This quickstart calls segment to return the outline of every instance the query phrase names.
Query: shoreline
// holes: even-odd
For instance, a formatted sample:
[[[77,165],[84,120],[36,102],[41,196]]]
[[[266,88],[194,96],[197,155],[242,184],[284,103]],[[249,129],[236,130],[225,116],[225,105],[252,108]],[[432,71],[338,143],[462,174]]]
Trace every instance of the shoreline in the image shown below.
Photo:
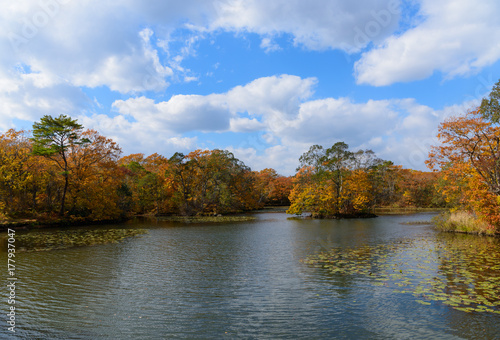
[[[89,225],[115,224],[125,222],[135,218],[156,218],[175,221],[213,219],[219,217],[223,220],[229,219],[233,216],[237,216],[242,214],[257,213],[273,213],[286,212],[289,206],[271,205],[259,209],[227,214],[219,216],[207,215],[195,215],[191,216],[179,215],[157,215],[148,213],[129,215],[120,219],[98,220],[88,220],[76,217],[47,219],[26,218],[8,219],[0,220],[0,232],[6,231],[9,228],[18,228],[27,230],[32,229],[36,229],[60,227],[69,227]]]
[[[136,218],[154,218],[167,221],[188,223],[221,222],[234,222],[243,221],[241,214],[233,214],[217,216],[186,216],[180,215],[158,216],[151,214],[136,214],[119,219],[103,220],[87,220],[75,218],[47,220],[40,220],[27,218],[0,220],[0,232],[6,232],[10,229],[33,230],[55,228],[59,227],[62,229],[81,226],[93,226],[123,223]],[[427,212],[443,213],[448,209],[436,208],[403,208],[379,207],[373,209],[373,213],[349,214],[341,214],[330,216],[315,216],[306,211],[303,215],[290,215],[289,218],[308,219],[354,219],[375,218],[379,216],[390,215],[408,215]],[[481,231],[473,230],[466,231],[455,228],[444,228],[437,225],[436,221],[431,221],[436,231],[449,233],[474,235],[479,236],[487,236],[500,237],[500,232],[492,233],[485,233]],[[261,213],[285,213],[288,207],[284,206],[269,206],[260,209],[245,212],[242,214]],[[251,218],[245,218],[248,222]]]

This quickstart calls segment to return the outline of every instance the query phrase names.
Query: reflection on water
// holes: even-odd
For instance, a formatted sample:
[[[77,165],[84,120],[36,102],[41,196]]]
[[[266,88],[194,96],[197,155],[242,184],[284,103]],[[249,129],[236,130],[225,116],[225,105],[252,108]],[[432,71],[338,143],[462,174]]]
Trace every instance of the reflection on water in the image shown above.
[[[491,312],[463,311],[441,301],[425,298],[437,292],[435,285],[417,297],[413,295],[419,285],[426,289],[430,285],[417,281],[418,271],[439,277],[444,291],[466,293],[472,288],[494,306],[488,306],[484,301],[464,306],[497,308],[498,294],[485,278],[499,278],[498,243],[495,239],[460,235],[438,234],[429,226],[399,224],[409,220],[430,220],[430,215],[392,216],[358,220],[288,220],[285,214],[256,214],[257,221],[215,225],[192,224],[186,225],[170,222],[134,221],[119,227],[149,229],[147,234],[119,243],[41,252],[15,254],[19,281],[17,289],[18,311],[17,335],[21,338],[42,339],[154,339],[176,338],[195,339],[245,338],[264,339],[288,338],[299,339],[349,338],[392,339],[439,338],[471,338],[494,339],[500,331],[500,315]],[[360,273],[336,273],[330,268],[316,268],[301,262],[309,256],[332,249],[340,253],[349,249]],[[0,336],[7,338],[9,333],[6,326],[0,328]],[[408,273],[399,278],[391,275],[403,270]],[[392,273],[387,270],[395,264],[401,266]],[[6,253],[2,252],[0,263],[6,263]],[[380,259],[386,259],[387,267],[381,267]],[[412,288],[410,293],[394,292]],[[384,272],[386,281],[378,280]],[[463,268],[473,268],[468,274]],[[399,287],[396,283],[408,285]]]

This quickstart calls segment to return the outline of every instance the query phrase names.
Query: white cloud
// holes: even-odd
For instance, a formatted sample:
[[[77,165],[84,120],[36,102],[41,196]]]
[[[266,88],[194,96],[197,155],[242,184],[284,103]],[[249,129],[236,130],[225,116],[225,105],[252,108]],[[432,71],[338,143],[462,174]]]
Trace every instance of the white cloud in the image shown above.
[[[359,1],[323,0],[308,2],[301,0],[223,0],[149,1],[129,0],[117,4],[93,0],[83,2],[55,0],[23,0],[5,4],[0,14],[0,100],[0,129],[11,127],[16,119],[33,122],[43,115],[64,113],[79,117],[81,123],[117,140],[129,152],[155,152],[188,151],[199,145],[198,131],[224,133],[263,133],[258,145],[236,145],[232,148],[258,167],[272,166],[287,174],[293,173],[299,157],[312,144],[330,145],[342,139],[353,148],[373,148],[381,157],[404,163],[416,167],[416,153],[423,155],[440,119],[452,112],[464,112],[458,105],[438,111],[409,99],[393,99],[356,102],[349,98],[318,98],[313,95],[319,79],[285,75],[262,77],[246,84],[206,95],[175,95],[168,99],[143,92],[164,90],[170,83],[201,81],[199,75],[216,70],[226,72],[224,61],[209,60],[215,66],[197,74],[187,68],[186,58],[196,55],[199,42],[223,32],[254,33],[260,35],[261,47],[269,53],[283,47],[290,40],[297,47],[318,51],[337,48],[354,54],[370,47],[356,64],[356,81],[377,86],[424,78],[438,71],[449,77],[468,75],[500,59],[500,46],[493,40],[500,32],[497,16],[500,5],[493,0],[480,2],[420,0],[420,15],[423,19],[395,35],[399,19],[399,0],[363,0]],[[85,95],[86,87],[115,91],[112,116],[88,112],[99,105]],[[109,97],[97,98],[104,108]]]
[[[171,145],[173,147],[177,150],[179,149],[184,150],[192,150],[196,147],[197,137],[172,137],[167,140],[167,145]]]
[[[110,55],[103,58],[90,70],[82,70],[68,76],[76,86],[87,86],[89,87],[108,86],[111,90],[123,93],[151,90],[158,91],[163,90],[168,86],[168,82],[164,79],[173,75],[172,69],[161,64],[159,59],[157,50],[153,48],[150,40],[153,33],[150,29],[145,29],[139,32],[139,36],[141,41],[141,47],[123,55]]]
[[[198,131],[215,132],[262,132],[261,138],[256,141],[252,134],[243,142],[229,147],[239,158],[252,167],[274,167],[284,174],[292,174],[298,164],[298,159],[313,143],[328,147],[339,141],[345,141],[353,150],[371,148],[381,157],[414,168],[424,168],[423,160],[419,162],[415,160],[427,157],[430,141],[434,141],[438,124],[444,117],[460,108],[452,107],[439,111],[418,103],[413,99],[370,100],[366,102],[357,103],[347,98],[311,99],[316,82],[314,78],[303,78],[287,75],[258,78],[245,85],[236,87],[225,93],[205,95],[177,95],[164,102],[155,103],[152,99],[141,97],[115,101],[113,105],[119,115],[112,118],[105,116],[92,118],[108,134],[116,137],[119,142],[132,143],[139,149],[160,148],[163,142],[170,151],[174,146],[183,147],[187,146],[198,147],[197,140],[189,139],[182,143],[172,143],[178,139],[187,138],[184,134]]]
[[[298,164],[298,159],[301,154],[308,150],[305,148],[298,149],[294,146],[279,145],[266,148],[260,155],[255,148],[251,147],[244,148],[238,147],[234,148],[229,146],[228,150],[233,153],[235,157],[243,161],[246,165],[251,167],[252,170],[259,171],[268,168],[274,168],[279,174],[286,175],[292,175],[294,174]]]
[[[298,111],[300,103],[311,97],[313,93],[313,89],[317,82],[317,78],[309,78],[303,79],[297,76],[289,75],[282,75],[278,76],[264,77],[255,80],[244,86],[238,86],[228,91],[227,95],[227,102],[230,109],[233,113],[243,112],[247,112],[252,115],[276,115],[283,119],[287,119],[296,115]]]
[[[231,118],[230,121],[230,130],[233,132],[248,132],[261,131],[265,129],[265,125],[260,122],[256,119],[242,118]]]
[[[260,46],[263,49],[268,53],[278,51],[282,49],[279,45],[270,38],[267,37],[262,39]]]
[[[167,6],[159,4],[152,6],[139,1],[116,4],[93,1],[81,2],[52,0],[40,1],[23,0],[21,6],[9,6],[0,13],[0,21],[3,29],[0,35],[0,47],[9,52],[0,57],[3,67],[21,62],[36,70],[38,77],[44,77],[44,86],[50,86],[49,76],[64,79],[67,83],[77,86],[95,87],[106,86],[112,90],[124,93],[137,92],[149,90],[158,91],[165,89],[174,73],[169,64],[171,60],[160,58],[160,51],[167,47],[170,34],[187,15],[197,19],[196,13],[208,12],[210,6],[205,6],[199,1],[195,1],[195,12],[187,7],[191,2],[183,2],[182,7],[172,3]],[[181,79],[188,70],[176,69]],[[162,7],[162,19],[156,11],[158,6]],[[166,11],[175,7],[176,11]]]
[[[65,114],[70,115],[80,112],[89,106],[91,102],[81,90],[61,81],[57,82],[52,82],[52,78],[36,73],[25,74],[17,70],[8,70],[11,72],[3,72],[0,66],[0,128],[3,129],[14,127],[14,120],[28,121],[30,126],[33,121],[37,120],[44,115],[48,114],[53,115]]]
[[[207,33],[224,31],[251,32],[262,34],[262,47],[268,51],[278,50],[279,46],[273,41],[273,37],[284,33],[293,37],[294,43],[309,49],[318,50],[338,48],[349,51],[358,51],[372,40],[387,36],[397,27],[398,15],[393,13],[398,0],[362,0],[354,4],[339,0],[308,3],[298,0],[281,0],[272,2],[259,0],[247,1],[234,0],[218,1],[147,2],[132,0],[122,3],[112,3],[93,0],[82,2],[56,0],[20,0],[18,5],[6,5],[0,14],[0,46],[5,53],[0,57],[2,66],[9,68],[20,62],[29,66],[37,79],[37,86],[49,87],[63,81],[76,87],[83,86],[92,88],[104,86],[121,93],[134,93],[151,90],[160,91],[166,88],[171,80],[192,82],[196,77],[181,64],[186,57],[196,54],[196,44]],[[377,37],[371,37],[359,44],[356,39],[359,30],[365,31],[367,25],[382,20]],[[180,29],[189,32],[175,38]],[[177,42],[176,50],[171,50],[171,41]]]
[[[314,143],[319,140],[324,142],[331,143],[341,140],[348,141],[357,141],[364,140],[375,133],[384,130],[391,126],[397,116],[397,112],[392,108],[390,101],[370,101],[361,104],[353,103],[349,99],[345,98],[336,99],[332,98],[326,98],[307,102],[301,105],[299,114],[297,118],[288,122],[276,120],[271,121],[270,124],[272,131],[283,139],[296,141],[300,141],[306,143]]]
[[[153,100],[144,96],[115,101],[112,106],[119,114],[116,118],[108,118],[114,120],[121,117],[117,124],[131,121],[129,128],[148,129],[156,133],[180,134],[191,131],[222,131],[245,132],[264,130],[267,126],[255,118],[249,118],[240,115],[260,116],[265,115],[268,121],[293,119],[298,113],[300,104],[312,95],[312,87],[317,83],[314,78],[301,79],[300,77],[287,75],[258,78],[245,86],[238,86],[223,94],[197,95],[174,95],[167,101],[157,103]]]
[[[178,151],[183,152],[187,152],[191,151],[197,147],[197,137],[185,137],[158,126],[153,122],[149,125],[146,120],[138,121],[132,121],[123,115],[119,115],[112,117],[100,114],[92,115],[80,115],[77,120],[87,128],[95,129],[109,138],[111,138],[121,146],[126,154],[135,153],[146,153],[151,154],[156,152],[168,156]]]
[[[176,95],[166,102],[161,102],[157,104],[151,99],[145,97],[133,98],[126,100],[118,100],[113,105],[120,113],[133,117],[138,123],[143,124],[157,131],[165,130],[177,133],[181,133],[189,131],[211,131],[228,130],[230,114],[218,95],[203,96],[195,95]]]
[[[500,23],[497,18],[500,10],[500,2],[493,0],[480,1],[466,0],[459,1],[451,0],[436,1],[430,0],[421,0],[420,5],[420,13],[425,19],[420,24],[398,36],[392,36],[388,38],[379,46],[363,54],[361,58],[355,65],[355,72],[357,83],[379,86],[389,85],[396,82],[405,82],[424,79],[430,76],[436,71],[442,72],[447,78],[472,74],[497,61],[500,57],[500,47],[492,38],[500,35]]]
[[[308,2],[300,0],[277,0],[273,1],[259,0],[242,1],[238,0],[222,1],[216,3],[217,15],[209,26],[210,30],[224,29],[230,31],[246,31],[270,36],[283,33],[290,34],[293,38],[294,43],[312,50],[341,49],[350,52],[356,52],[363,48],[372,40],[378,40],[393,32],[397,26],[399,18],[399,0],[364,0],[358,1],[328,0]],[[267,49],[271,41],[263,40],[261,47]]]

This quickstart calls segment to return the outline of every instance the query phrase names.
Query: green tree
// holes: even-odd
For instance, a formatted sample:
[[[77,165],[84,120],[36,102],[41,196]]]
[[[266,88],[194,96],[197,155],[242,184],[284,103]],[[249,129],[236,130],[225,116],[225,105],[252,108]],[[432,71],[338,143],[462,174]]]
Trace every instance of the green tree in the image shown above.
[[[81,136],[83,126],[77,123],[77,121],[65,115],[61,115],[56,118],[46,114],[40,121],[33,124],[33,150],[33,154],[45,157],[56,163],[58,167],[62,170],[62,174],[64,178],[64,187],[62,195],[60,210],[60,215],[64,215],[66,194],[68,189],[70,172],[68,160],[68,154],[74,146],[90,143],[88,139]]]
[[[299,158],[300,166],[295,170],[298,171],[304,167],[313,166],[316,173],[317,173],[324,169],[324,163],[326,155],[325,154],[326,150],[322,146],[318,145],[314,145]]]
[[[499,102],[500,96],[500,79],[493,87],[491,93],[489,94],[489,98],[483,98],[480,107],[480,111],[483,117],[493,123],[499,123],[500,119],[500,106]]]

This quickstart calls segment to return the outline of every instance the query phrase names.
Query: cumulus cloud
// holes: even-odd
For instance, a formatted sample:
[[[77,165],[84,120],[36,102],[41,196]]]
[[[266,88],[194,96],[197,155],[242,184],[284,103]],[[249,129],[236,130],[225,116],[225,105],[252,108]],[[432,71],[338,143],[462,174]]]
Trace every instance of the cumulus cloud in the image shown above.
[[[286,123],[273,122],[272,127],[275,133],[280,135],[284,138],[302,141],[312,143],[318,140],[333,142],[340,140],[363,140],[374,134],[390,127],[397,116],[397,112],[392,108],[390,101],[375,101],[371,100],[363,104],[354,103],[346,98],[335,99],[333,98],[327,98],[307,102],[300,106],[299,114],[296,119]]]
[[[148,91],[162,91],[175,82],[203,82],[204,71],[192,75],[184,60],[196,54],[198,41],[216,36],[222,32],[259,34],[260,47],[270,54],[290,43],[299,48],[317,51],[338,49],[351,53],[364,52],[354,68],[357,83],[379,86],[425,78],[438,71],[449,77],[471,74],[500,59],[500,47],[491,39],[500,34],[500,27],[496,15],[500,10],[500,4],[492,0],[477,3],[470,0],[418,1],[421,20],[408,27],[397,26],[402,19],[399,0],[363,0],[359,1],[323,0],[308,2],[301,0],[223,0],[149,1],[129,0],[120,4],[91,0],[85,2],[54,0],[21,0],[5,4],[0,14],[0,108],[0,129],[11,128],[16,120],[35,121],[43,115],[64,113],[79,117],[81,123],[115,139],[129,152],[159,152],[188,151],[200,146],[196,132],[261,134],[260,145],[233,145],[233,151],[254,167],[273,166],[288,174],[293,173],[299,156],[312,144],[330,145],[342,139],[353,148],[372,148],[383,158],[395,160],[408,166],[418,167],[417,155],[424,155],[439,120],[461,107],[455,106],[438,111],[410,99],[392,99],[357,102],[347,97],[315,98],[318,79],[287,75],[267,76],[211,94],[175,94],[167,100]],[[96,113],[92,109],[106,110],[87,97],[88,90],[102,88],[114,96],[110,115]]]
[[[231,0],[219,1],[146,2],[133,0],[118,4],[92,0],[84,3],[58,0],[23,0],[4,7],[1,14],[0,46],[6,53],[1,57],[3,66],[11,67],[19,61],[27,65],[36,72],[41,84],[46,87],[62,79],[72,85],[94,88],[104,86],[121,93],[165,90],[171,78],[191,81],[196,78],[180,64],[185,57],[196,53],[194,45],[205,33],[225,31],[251,32],[263,35],[262,48],[270,52],[279,48],[273,41],[273,36],[285,33],[292,36],[295,44],[314,50],[341,48],[350,51],[358,51],[370,42],[355,43],[357,30],[365,30],[366,23],[375,22],[380,13],[390,13],[378,30],[377,36],[385,37],[397,27],[398,15],[389,12],[398,2],[394,0],[363,0],[354,4],[339,0],[308,3],[298,0],[264,1],[260,0],[248,1]],[[175,32],[181,29],[193,32],[176,51],[171,50],[170,42],[175,40]]]
[[[230,130],[233,132],[248,132],[261,131],[265,129],[265,125],[260,122],[256,119],[242,118],[231,118],[230,121]]]
[[[201,131],[211,131],[226,130],[229,126],[229,112],[217,95],[210,96],[188,95],[176,95],[166,102],[154,103],[154,100],[145,97],[133,98],[125,100],[119,100],[114,103],[113,107],[123,114],[133,117],[137,123],[138,122],[154,130],[164,129],[170,131],[181,133],[194,130]]]
[[[434,141],[438,123],[458,107],[452,107],[437,111],[412,99],[369,100],[365,102],[355,102],[348,98],[334,98],[312,99],[317,80],[313,78],[302,79],[296,76],[282,75],[257,79],[245,85],[235,87],[226,92],[206,95],[174,96],[167,101],[157,103],[152,99],[140,97],[116,101],[113,106],[118,114],[112,118],[106,116],[92,117],[105,132],[126,143],[141,144],[143,149],[151,147],[151,136],[156,136],[155,145],[166,143],[173,147],[172,140],[185,138],[186,133],[198,131],[224,133],[228,132],[251,133],[261,133],[257,141],[254,134],[249,134],[247,140],[228,148],[248,164],[257,169],[267,166],[275,167],[285,174],[293,174],[301,154],[315,143],[328,147],[339,141],[344,141],[354,149],[373,149],[379,156],[413,168],[424,168],[423,161],[415,160],[426,157],[431,143],[426,141]],[[176,146],[197,145],[197,140],[189,139]]]
[[[234,113],[243,112],[247,112],[252,115],[277,115],[283,119],[294,116],[298,114],[299,104],[312,96],[317,80],[316,78],[309,78],[303,79],[297,76],[289,75],[282,75],[278,76],[264,77],[255,80],[244,86],[237,86],[227,92],[226,99],[229,109]]]
[[[230,31],[244,31],[256,33],[263,35],[290,34],[293,38],[294,44],[305,47],[312,50],[339,49],[349,52],[358,52],[373,40],[379,40],[393,32],[397,27],[399,19],[399,0],[364,0],[358,1],[328,0],[308,2],[300,0],[278,0],[274,1],[258,0],[244,1],[235,0],[216,2],[217,15],[209,26],[210,30],[224,29]],[[275,44],[266,36],[261,45],[264,49],[275,48]]]
[[[116,141],[123,149],[127,153],[153,153],[157,152],[168,156],[176,152],[187,152],[191,151],[197,147],[197,137],[187,137],[173,132],[154,122],[148,122],[147,120],[135,121],[131,118],[124,115],[117,115],[113,117],[102,114],[93,114],[91,115],[81,115],[77,117],[79,122],[87,128],[96,129],[102,134]]]
[[[157,103],[153,100],[144,96],[114,101],[113,106],[119,114],[130,118],[134,121],[154,130],[160,129],[176,133],[181,133],[189,131],[231,131],[235,132],[252,131],[265,127],[258,119],[239,116],[243,114],[253,116],[265,116],[266,120],[281,119],[286,120],[291,119],[298,114],[301,103],[312,95],[312,89],[316,82],[314,78],[303,79],[292,74],[259,78],[243,86],[237,86],[225,93],[205,95],[174,95],[167,101]]]
[[[278,51],[282,49],[279,45],[270,38],[267,37],[262,39],[260,46],[262,48],[268,53]]]
[[[4,77],[5,73],[0,69],[0,129],[6,129],[14,127],[14,120],[26,121],[30,123],[44,115],[49,114],[53,115],[66,114],[70,115],[83,110],[88,107],[91,103],[87,96],[78,88],[76,88],[64,82],[56,83],[46,86],[45,82],[51,82],[41,75],[35,74],[27,74],[13,71]]]
[[[125,55],[110,55],[103,58],[93,67],[92,71],[86,70],[82,70],[73,74],[68,76],[76,86],[96,87],[106,85],[112,90],[122,93],[134,92],[138,92],[146,90],[160,91],[165,89],[168,85],[166,78],[173,75],[173,71],[170,67],[162,65],[158,56],[158,52],[152,45],[150,40],[153,33],[150,29],[145,29],[139,32],[139,36],[141,41],[141,48],[133,51]]]
[[[302,152],[308,151],[302,145],[298,150],[296,147],[287,145],[276,145],[265,149],[261,154],[254,147],[229,147],[228,150],[234,154],[236,158],[244,161],[246,165],[250,166],[254,170],[259,171],[266,168],[272,168],[278,171],[279,174],[284,175],[292,175],[294,174],[298,164],[298,158]]]
[[[500,9],[500,2],[493,0],[479,2],[471,0],[463,0],[458,2],[453,0],[440,1],[422,0],[420,4],[420,15],[426,18],[421,23],[401,34],[389,37],[379,46],[364,53],[359,61],[355,65],[355,75],[358,84],[368,84],[376,86],[389,85],[396,82],[405,82],[427,78],[437,71],[441,72],[448,78],[472,74],[497,61],[500,57],[500,46],[492,41],[492,37],[500,36],[500,24],[498,20],[498,13]]]
[[[178,53],[169,49],[168,42],[172,31],[176,29],[181,21],[191,16],[195,19],[205,13],[209,13],[212,6],[205,6],[201,1],[190,1],[182,2],[182,6],[174,3],[159,3],[154,5],[138,1],[116,4],[94,1],[80,2],[56,0],[37,1],[33,0],[22,0],[19,6],[8,5],[0,14],[3,29],[0,35],[0,45],[8,52],[2,56],[2,66],[11,66],[18,61],[28,65],[46,78],[56,76],[75,86],[97,87],[104,86],[121,93],[164,90],[169,84],[168,80],[174,76],[172,68],[167,65],[173,62]],[[186,75],[186,70],[176,69],[180,75]],[[161,53],[168,53],[167,59],[159,57]]]
[[[172,80],[188,82],[198,78],[181,64],[186,57],[196,53],[196,43],[206,35],[217,34],[222,31],[256,33],[261,35],[261,48],[271,52],[280,48],[273,38],[285,35],[297,46],[312,50],[338,49],[351,53],[359,52],[375,43],[375,47],[365,52],[355,66],[355,74],[358,83],[378,86],[424,78],[436,71],[442,72],[448,77],[470,74],[500,59],[500,48],[489,39],[499,34],[500,28],[496,15],[500,6],[495,0],[489,0],[478,3],[472,0],[452,1],[421,0],[419,16],[424,18],[413,27],[396,35],[401,19],[401,0],[367,0],[348,2],[342,0],[305,2],[301,0],[281,0],[273,1],[257,0],[245,1],[237,0],[211,1],[193,0],[178,2],[147,2],[132,0],[118,4],[92,0],[83,3],[58,0],[23,0],[6,6],[0,14],[0,48],[6,52],[0,57],[3,66],[12,67],[19,61],[35,69],[41,85],[46,87],[62,80],[69,84],[93,88],[104,86],[121,93],[164,90]],[[190,33],[188,38],[183,37],[179,48],[172,50],[171,43],[180,29]]]

